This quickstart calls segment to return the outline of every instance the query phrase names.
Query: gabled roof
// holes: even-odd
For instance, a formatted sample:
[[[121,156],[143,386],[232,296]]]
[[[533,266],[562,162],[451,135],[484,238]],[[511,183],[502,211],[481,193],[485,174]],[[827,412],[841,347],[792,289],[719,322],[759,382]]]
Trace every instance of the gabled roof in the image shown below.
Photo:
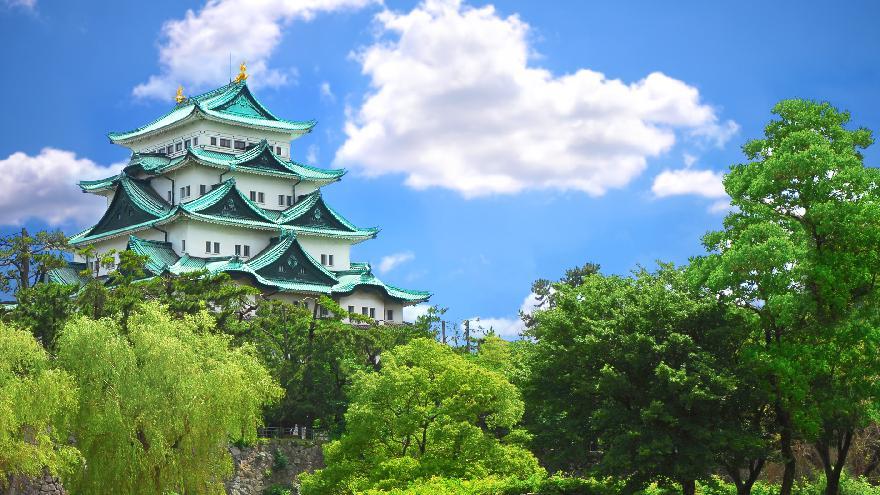
[[[325,231],[348,232],[350,236],[374,238],[380,229],[374,227],[363,229],[358,228],[337,212],[326,204],[319,189],[302,199],[295,205],[280,213],[276,223],[296,227],[299,231],[314,233],[318,235]]]
[[[413,304],[428,300],[432,294],[426,291],[408,290],[384,283],[373,274],[369,263],[357,263],[351,262],[351,269],[337,272],[336,276],[339,282],[333,289],[333,293],[337,295],[348,295],[359,289],[370,288],[380,291],[389,297],[404,303]]]
[[[266,140],[262,140],[258,145],[237,155],[189,147],[184,155],[172,158],[160,153],[133,153],[128,164],[124,169],[125,174],[133,176],[140,172],[150,175],[157,175],[169,172],[193,162],[212,167],[233,171],[281,177],[317,183],[323,185],[338,181],[347,171],[343,169],[325,169],[305,165],[285,159],[276,154]],[[104,179],[80,181],[79,185],[84,192],[96,193],[114,189],[120,175],[115,175]]]
[[[235,186],[235,178],[230,178],[223,182],[221,186],[195,200],[179,205],[182,215],[215,223],[253,227],[273,230],[277,230],[278,226],[270,215],[241,193]]]
[[[304,121],[292,121],[281,119],[275,116],[256,99],[250,91],[245,81],[232,82],[220,88],[186,99],[169,112],[148,124],[127,132],[112,132],[107,135],[113,143],[122,144],[151,135],[162,130],[196,119],[204,119],[268,130],[288,133],[294,138],[310,132],[316,123],[314,120]]]
[[[113,236],[145,229],[168,217],[175,209],[156,193],[147,182],[131,178],[124,175],[118,178],[118,190],[105,213],[96,225],[70,238],[70,244],[75,245],[95,239]]]

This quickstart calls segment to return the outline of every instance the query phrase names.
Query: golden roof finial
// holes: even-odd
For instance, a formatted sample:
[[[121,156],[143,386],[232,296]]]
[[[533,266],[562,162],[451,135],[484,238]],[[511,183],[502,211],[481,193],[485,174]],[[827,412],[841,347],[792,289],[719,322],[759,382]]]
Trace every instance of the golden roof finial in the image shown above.
[[[183,94],[183,89],[182,85],[178,85],[177,91],[175,99],[178,104],[179,104],[183,103],[186,99],[186,98]]]
[[[240,72],[239,73],[234,80],[234,82],[238,83],[248,79],[246,62],[242,61],[239,68]]]

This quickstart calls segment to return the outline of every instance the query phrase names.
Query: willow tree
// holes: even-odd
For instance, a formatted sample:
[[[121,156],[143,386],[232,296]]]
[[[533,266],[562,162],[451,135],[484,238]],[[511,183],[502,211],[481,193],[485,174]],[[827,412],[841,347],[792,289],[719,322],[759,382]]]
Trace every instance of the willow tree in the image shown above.
[[[80,391],[78,414],[74,422],[73,434],[86,461],[86,468],[67,483],[72,492],[149,494],[176,493],[223,493],[222,479],[232,473],[232,463],[227,448],[230,441],[255,441],[257,427],[261,424],[263,406],[278,399],[282,392],[260,363],[252,348],[230,346],[230,336],[211,332],[213,319],[205,313],[181,318],[172,317],[159,305],[150,302],[135,310],[123,328],[117,320],[108,318],[97,320],[80,317],[69,322],[57,342],[58,361],[74,378]]]
[[[69,445],[67,423],[75,411],[77,394],[72,378],[62,370],[52,369],[47,353],[30,333],[0,323],[0,474],[0,489],[7,483],[15,483],[15,478],[21,476],[38,476],[45,470],[54,475],[66,475],[79,465],[80,457],[77,449]]]
[[[878,322],[878,278],[880,267],[880,176],[877,169],[864,166],[861,150],[872,144],[871,132],[865,129],[846,129],[851,116],[825,103],[786,99],[773,108],[774,119],[766,126],[763,138],[748,142],[743,149],[749,162],[732,166],[723,183],[735,209],[725,217],[723,229],[706,235],[704,242],[710,254],[693,262],[706,284],[720,297],[753,313],[758,323],[747,342],[753,345],[757,366],[773,396],[780,448],[785,467],[780,493],[791,494],[795,465],[793,442],[800,437],[812,441],[823,463],[827,480],[826,494],[837,494],[840,476],[855,429],[875,413],[871,410],[880,398],[880,364]]]

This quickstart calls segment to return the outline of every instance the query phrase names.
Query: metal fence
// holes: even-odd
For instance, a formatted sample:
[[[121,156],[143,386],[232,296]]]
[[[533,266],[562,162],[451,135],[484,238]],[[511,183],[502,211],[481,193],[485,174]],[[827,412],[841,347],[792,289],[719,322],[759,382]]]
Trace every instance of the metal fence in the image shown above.
[[[320,442],[324,442],[329,440],[329,433],[325,430],[296,425],[291,427],[285,427],[269,426],[258,429],[258,436],[262,438],[298,438],[308,440],[312,440]]]

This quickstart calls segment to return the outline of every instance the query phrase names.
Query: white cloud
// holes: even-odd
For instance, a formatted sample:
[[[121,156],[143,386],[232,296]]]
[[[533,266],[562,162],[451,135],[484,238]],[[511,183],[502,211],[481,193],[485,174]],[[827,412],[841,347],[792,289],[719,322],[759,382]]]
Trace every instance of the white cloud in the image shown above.
[[[370,78],[371,90],[359,107],[349,112],[345,128],[347,139],[337,152],[336,164],[361,169],[368,177],[389,173],[406,174],[405,184],[415,188],[447,187],[467,197],[516,192],[530,188],[579,190],[593,195],[624,186],[644,170],[647,160],[671,149],[679,133],[718,143],[728,138],[736,123],[719,121],[715,109],[701,101],[698,89],[658,72],[628,84],[587,68],[559,76],[530,63],[529,26],[517,16],[502,17],[490,6],[479,8],[464,6],[457,0],[427,0],[407,14],[385,11],[376,16],[382,33],[392,37],[366,47],[358,56],[364,74]]]
[[[431,307],[431,305],[426,303],[422,303],[415,305],[411,306],[407,306],[403,308],[403,321],[408,322],[414,322],[418,317],[426,314]]]
[[[183,19],[175,19],[164,22],[159,49],[160,73],[149,77],[147,82],[138,85],[133,90],[134,96],[172,99],[178,84],[184,84],[188,94],[227,82],[229,78],[229,56],[232,56],[232,72],[237,75],[239,62],[244,60],[248,62],[249,83],[255,86],[279,86],[287,83],[293,72],[269,67],[268,59],[282,39],[284,26],[295,20],[310,21],[319,13],[361,8],[378,0],[209,0],[197,13],[188,9]]]
[[[35,10],[37,2],[37,0],[5,0],[6,5],[12,8],[18,7],[23,9],[30,10]]]
[[[86,158],[78,158],[73,152],[51,148],[45,148],[33,157],[18,151],[0,160],[0,224],[17,225],[31,218],[43,220],[54,226],[71,220],[80,225],[97,220],[106,208],[106,199],[89,194],[83,194],[76,185],[79,180],[95,179],[110,176],[119,172],[123,164],[101,166]]]
[[[706,170],[678,169],[680,170],[665,170],[655,177],[652,187],[653,193],[658,197],[664,197],[682,195],[696,195],[708,198],[723,198],[727,196],[722,182],[723,176],[721,172]]]
[[[693,164],[695,164],[698,158],[698,157],[692,154],[686,152],[684,153],[683,154],[683,160],[686,168],[690,168]]]
[[[336,98],[332,90],[329,82],[325,81],[320,84],[320,92],[321,98],[327,101],[331,102],[335,102]]]
[[[655,196],[659,198],[684,195],[695,195],[715,200],[708,208],[709,213],[724,213],[730,210],[730,200],[724,189],[722,173],[708,170],[697,170],[686,168],[675,170],[665,170],[656,176],[652,185],[652,190]]]
[[[311,165],[317,164],[318,158],[318,153],[319,149],[317,145],[312,144],[308,146],[306,156],[306,162]]]
[[[472,329],[487,331],[491,329],[498,335],[504,338],[515,338],[521,335],[525,329],[525,325],[518,315],[514,317],[477,317],[471,318],[471,323]],[[535,293],[529,293],[524,299],[519,309],[522,313],[531,314],[536,310],[541,308]]]
[[[401,264],[405,263],[414,259],[414,254],[410,252],[401,252],[382,257],[378,267],[379,273],[386,273],[392,270]]]

